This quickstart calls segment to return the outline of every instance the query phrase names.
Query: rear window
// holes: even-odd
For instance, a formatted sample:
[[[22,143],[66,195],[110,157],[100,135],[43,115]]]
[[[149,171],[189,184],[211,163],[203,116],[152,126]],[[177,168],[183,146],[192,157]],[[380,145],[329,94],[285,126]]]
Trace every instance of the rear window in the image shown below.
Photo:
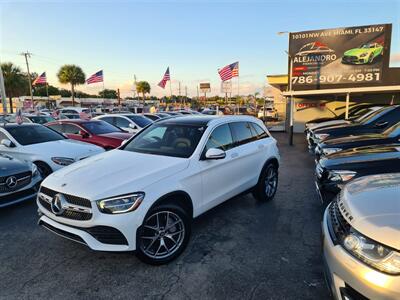
[[[128,117],[130,119],[140,127],[142,128],[147,126],[148,125],[152,123],[153,122],[149,119],[143,116],[139,115],[129,115],[125,116]]]

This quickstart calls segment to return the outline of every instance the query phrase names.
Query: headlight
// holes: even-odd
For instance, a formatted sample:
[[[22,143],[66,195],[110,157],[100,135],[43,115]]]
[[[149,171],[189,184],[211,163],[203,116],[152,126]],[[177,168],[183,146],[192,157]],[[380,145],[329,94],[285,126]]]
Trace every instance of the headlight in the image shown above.
[[[75,160],[71,158],[59,157],[52,157],[51,160],[55,163],[59,165],[66,166],[67,166],[75,162]]]
[[[364,53],[363,53],[359,56],[361,57],[365,57],[369,54],[366,52]]]
[[[387,273],[391,274],[396,275],[400,274],[400,253],[390,248],[368,238],[355,230],[356,229],[351,228],[349,234],[344,238],[342,242],[342,246],[351,254],[365,263],[378,270]]]
[[[109,214],[117,214],[129,212],[134,210],[140,205],[144,198],[145,194],[140,192],[136,193],[130,194],[96,201],[98,207],[101,212]]]
[[[32,171],[32,177],[34,177],[38,175],[38,170],[36,165],[34,164],[32,164],[31,173]]]
[[[357,173],[353,171],[343,170],[331,170],[333,171],[329,171],[328,179],[332,181],[340,181],[345,182],[351,180]]]
[[[329,134],[315,134],[315,138],[320,141],[322,141],[329,137]]]
[[[342,150],[341,148],[324,148],[323,150],[322,148],[322,152],[324,155],[328,155]]]

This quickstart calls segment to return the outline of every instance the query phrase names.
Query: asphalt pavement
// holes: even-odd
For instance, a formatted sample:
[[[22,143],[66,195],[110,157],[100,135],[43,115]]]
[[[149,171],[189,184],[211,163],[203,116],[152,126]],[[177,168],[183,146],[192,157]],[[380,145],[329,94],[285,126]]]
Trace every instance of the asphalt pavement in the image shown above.
[[[295,146],[288,146],[286,134],[274,133],[278,140],[282,158],[278,191],[273,202],[258,202],[250,194],[231,199],[196,219],[193,228],[192,238],[187,249],[178,259],[167,265],[155,267],[144,264],[131,253],[117,253],[95,252],[86,247],[54,235],[36,225],[37,221],[36,205],[33,201],[0,210],[0,299],[180,299],[329,299],[324,280],[321,255],[320,224],[322,217],[322,209],[314,189],[313,177],[314,169],[313,157],[307,153],[303,134],[295,135]]]

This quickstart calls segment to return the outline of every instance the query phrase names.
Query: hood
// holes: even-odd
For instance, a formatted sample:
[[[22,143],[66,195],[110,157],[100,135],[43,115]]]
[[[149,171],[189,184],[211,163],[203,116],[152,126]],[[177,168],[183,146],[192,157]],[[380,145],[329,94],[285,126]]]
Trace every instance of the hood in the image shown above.
[[[339,120],[334,119],[336,120],[331,120],[322,122],[308,128],[311,130],[316,130],[325,127],[333,126],[338,125],[346,125],[351,124],[351,122],[347,120],[343,120],[337,119]]]
[[[4,177],[28,171],[31,171],[31,167],[30,163],[20,161],[7,155],[1,154],[0,155],[0,177]]]
[[[68,194],[76,195],[80,197],[87,198],[91,200],[95,200],[134,192],[141,191],[146,187],[162,179],[175,174],[185,169],[190,164],[188,159],[131,152],[117,149],[78,162],[63,168],[47,177],[43,183],[43,185],[51,189]]]
[[[100,137],[115,139],[120,140],[126,140],[132,137],[134,135],[130,133],[120,132],[114,132],[112,133],[102,134],[96,135]]]
[[[346,164],[365,162],[394,159],[400,159],[400,144],[392,144],[388,145],[379,145],[360,147],[356,148],[352,148],[327,155],[318,162],[324,167],[330,168],[337,165]]]
[[[356,230],[370,238],[390,247],[400,250],[400,200],[399,196],[400,184],[400,173],[390,174],[368,176],[357,179],[347,185],[344,189],[341,199],[348,214],[343,214],[346,219]]]
[[[79,160],[83,158],[104,152],[103,148],[90,144],[70,139],[64,139],[66,140],[61,140],[43,143],[24,146],[24,151],[34,153],[45,153],[51,156],[74,158],[75,160]]]
[[[358,56],[364,53],[370,53],[371,51],[372,50],[361,48],[353,48],[355,49],[351,49],[345,52],[344,55],[349,56]]]
[[[324,140],[321,144],[322,147],[326,146],[331,147],[340,147],[340,145],[352,144],[356,144],[360,142],[366,141],[370,141],[371,143],[375,140],[380,140],[388,138],[384,135],[380,134],[363,134],[361,135],[353,135],[334,138]]]

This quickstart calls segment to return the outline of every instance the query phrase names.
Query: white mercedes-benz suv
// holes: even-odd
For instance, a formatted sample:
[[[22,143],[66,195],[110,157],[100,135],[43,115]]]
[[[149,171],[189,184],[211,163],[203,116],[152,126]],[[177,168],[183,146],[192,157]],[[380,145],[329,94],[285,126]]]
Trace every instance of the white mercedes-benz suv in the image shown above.
[[[189,116],[158,121],[144,129],[119,148],[76,163],[52,174],[43,181],[37,200],[40,217],[39,224],[59,235],[86,245],[94,250],[109,251],[124,251],[135,250],[140,259],[151,264],[159,264],[166,263],[177,257],[184,249],[190,237],[192,219],[233,196],[250,190],[258,200],[270,200],[274,197],[278,183],[279,154],[276,141],[269,133],[262,122],[254,117],[244,116],[220,117],[210,116],[198,117]]]

